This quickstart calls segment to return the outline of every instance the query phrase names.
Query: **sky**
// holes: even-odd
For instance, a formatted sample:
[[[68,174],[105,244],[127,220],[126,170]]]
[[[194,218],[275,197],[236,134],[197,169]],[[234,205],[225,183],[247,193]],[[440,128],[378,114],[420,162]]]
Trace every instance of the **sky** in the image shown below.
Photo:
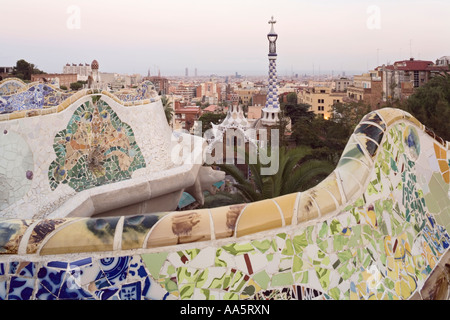
[[[450,55],[450,0],[428,0],[424,1],[408,0],[313,0],[159,0],[0,0],[0,66],[14,66],[19,59],[25,59],[48,73],[61,73],[66,63],[91,63],[93,59],[99,60],[100,72],[133,73],[156,75],[160,71],[162,76],[183,76],[187,67],[191,76],[196,68],[199,75],[231,75],[237,73],[250,76],[266,75],[268,71],[268,45],[267,34],[271,28],[268,22],[273,16],[276,21],[275,30],[278,34],[277,47],[277,69],[280,76],[311,74],[356,74],[370,70],[379,65],[411,58],[434,61],[442,56]]]

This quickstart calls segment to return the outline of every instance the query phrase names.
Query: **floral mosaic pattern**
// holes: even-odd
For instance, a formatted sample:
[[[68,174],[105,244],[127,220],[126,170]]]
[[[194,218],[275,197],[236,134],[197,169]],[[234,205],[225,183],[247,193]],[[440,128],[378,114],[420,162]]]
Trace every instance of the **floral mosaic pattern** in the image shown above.
[[[93,96],[91,101],[86,102],[77,108],[65,129],[56,134],[53,147],[57,157],[51,164],[49,168],[49,182],[53,191],[61,183],[66,183],[76,191],[80,191],[97,186],[130,178],[133,171],[146,166],[143,156],[135,140],[132,128],[127,124],[121,121],[117,115],[107,103],[99,98],[102,96]]]
[[[334,173],[317,186],[305,192],[248,204],[203,210],[93,219],[77,218],[40,221],[0,220],[0,247],[8,260],[0,259],[0,299],[202,299],[387,299],[408,299],[421,290],[440,260],[450,251],[450,206],[448,174],[448,145],[434,136],[409,115],[395,109],[382,109],[368,115],[355,130]],[[70,253],[81,253],[84,259],[74,261]],[[27,253],[33,253],[28,262]],[[15,262],[14,254],[21,256]]]
[[[71,93],[67,93],[55,89],[49,85],[45,84],[34,84],[22,91],[9,95],[0,96],[0,113],[9,113],[17,111],[28,110],[41,109],[45,106],[57,106],[73,94]]]

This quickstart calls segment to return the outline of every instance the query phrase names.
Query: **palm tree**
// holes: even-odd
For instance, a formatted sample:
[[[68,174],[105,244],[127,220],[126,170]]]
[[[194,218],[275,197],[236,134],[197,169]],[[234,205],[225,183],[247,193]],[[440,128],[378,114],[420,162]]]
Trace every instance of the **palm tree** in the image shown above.
[[[250,179],[246,179],[242,172],[234,165],[222,164],[218,166],[236,181],[233,185],[246,202],[252,202],[275,197],[306,190],[314,186],[331,173],[334,169],[334,165],[327,161],[311,159],[312,149],[306,146],[300,146],[292,149],[288,149],[284,147],[280,148],[279,153],[279,166],[276,174],[268,176],[261,175],[261,169],[263,166],[259,161],[255,164],[249,164],[251,175]]]
[[[171,120],[172,120],[173,112],[172,103],[167,96],[163,96],[162,95],[161,100],[164,110],[165,115],[168,123],[170,124]]]

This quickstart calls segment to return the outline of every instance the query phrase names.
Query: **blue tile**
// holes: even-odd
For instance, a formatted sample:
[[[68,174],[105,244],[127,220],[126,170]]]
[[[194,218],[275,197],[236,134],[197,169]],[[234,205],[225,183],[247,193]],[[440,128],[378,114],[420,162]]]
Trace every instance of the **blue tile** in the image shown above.
[[[141,283],[139,282],[134,282],[136,283],[132,283],[125,285],[123,285],[120,292],[120,299],[123,300],[141,300]]]

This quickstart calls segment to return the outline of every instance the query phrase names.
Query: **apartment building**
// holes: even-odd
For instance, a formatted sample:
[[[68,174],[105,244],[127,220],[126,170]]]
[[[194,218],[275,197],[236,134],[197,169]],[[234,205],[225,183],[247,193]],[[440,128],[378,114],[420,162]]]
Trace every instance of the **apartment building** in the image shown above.
[[[341,103],[346,95],[346,93],[333,91],[331,87],[305,87],[301,88],[298,94],[298,103],[305,103],[311,105],[311,109],[316,115],[325,119],[329,119],[331,117],[332,109],[333,104],[337,103]]]
[[[367,104],[371,106],[372,110],[378,108],[381,104],[383,95],[382,80],[382,72],[378,70],[372,70],[366,73],[359,75],[355,75],[353,80],[353,84],[347,87],[346,93],[347,95],[343,102],[357,102],[362,101]]]
[[[401,100],[407,98],[414,93],[415,89],[420,87],[427,83],[432,77],[443,72],[448,72],[449,68],[449,65],[444,63],[440,64],[436,64],[431,61],[417,60],[413,58],[408,60],[398,61],[391,65],[384,65],[376,69],[382,72],[382,78],[383,101],[388,101],[392,99],[397,99]]]
[[[221,89],[221,85],[216,82],[210,81],[209,82],[205,82],[200,84],[196,89],[196,97],[199,97],[203,103],[216,104],[217,104],[222,100]]]
[[[192,129],[196,121],[200,118],[202,112],[201,108],[197,106],[187,105],[187,103],[176,100],[174,109],[173,130],[183,129],[189,131]]]

